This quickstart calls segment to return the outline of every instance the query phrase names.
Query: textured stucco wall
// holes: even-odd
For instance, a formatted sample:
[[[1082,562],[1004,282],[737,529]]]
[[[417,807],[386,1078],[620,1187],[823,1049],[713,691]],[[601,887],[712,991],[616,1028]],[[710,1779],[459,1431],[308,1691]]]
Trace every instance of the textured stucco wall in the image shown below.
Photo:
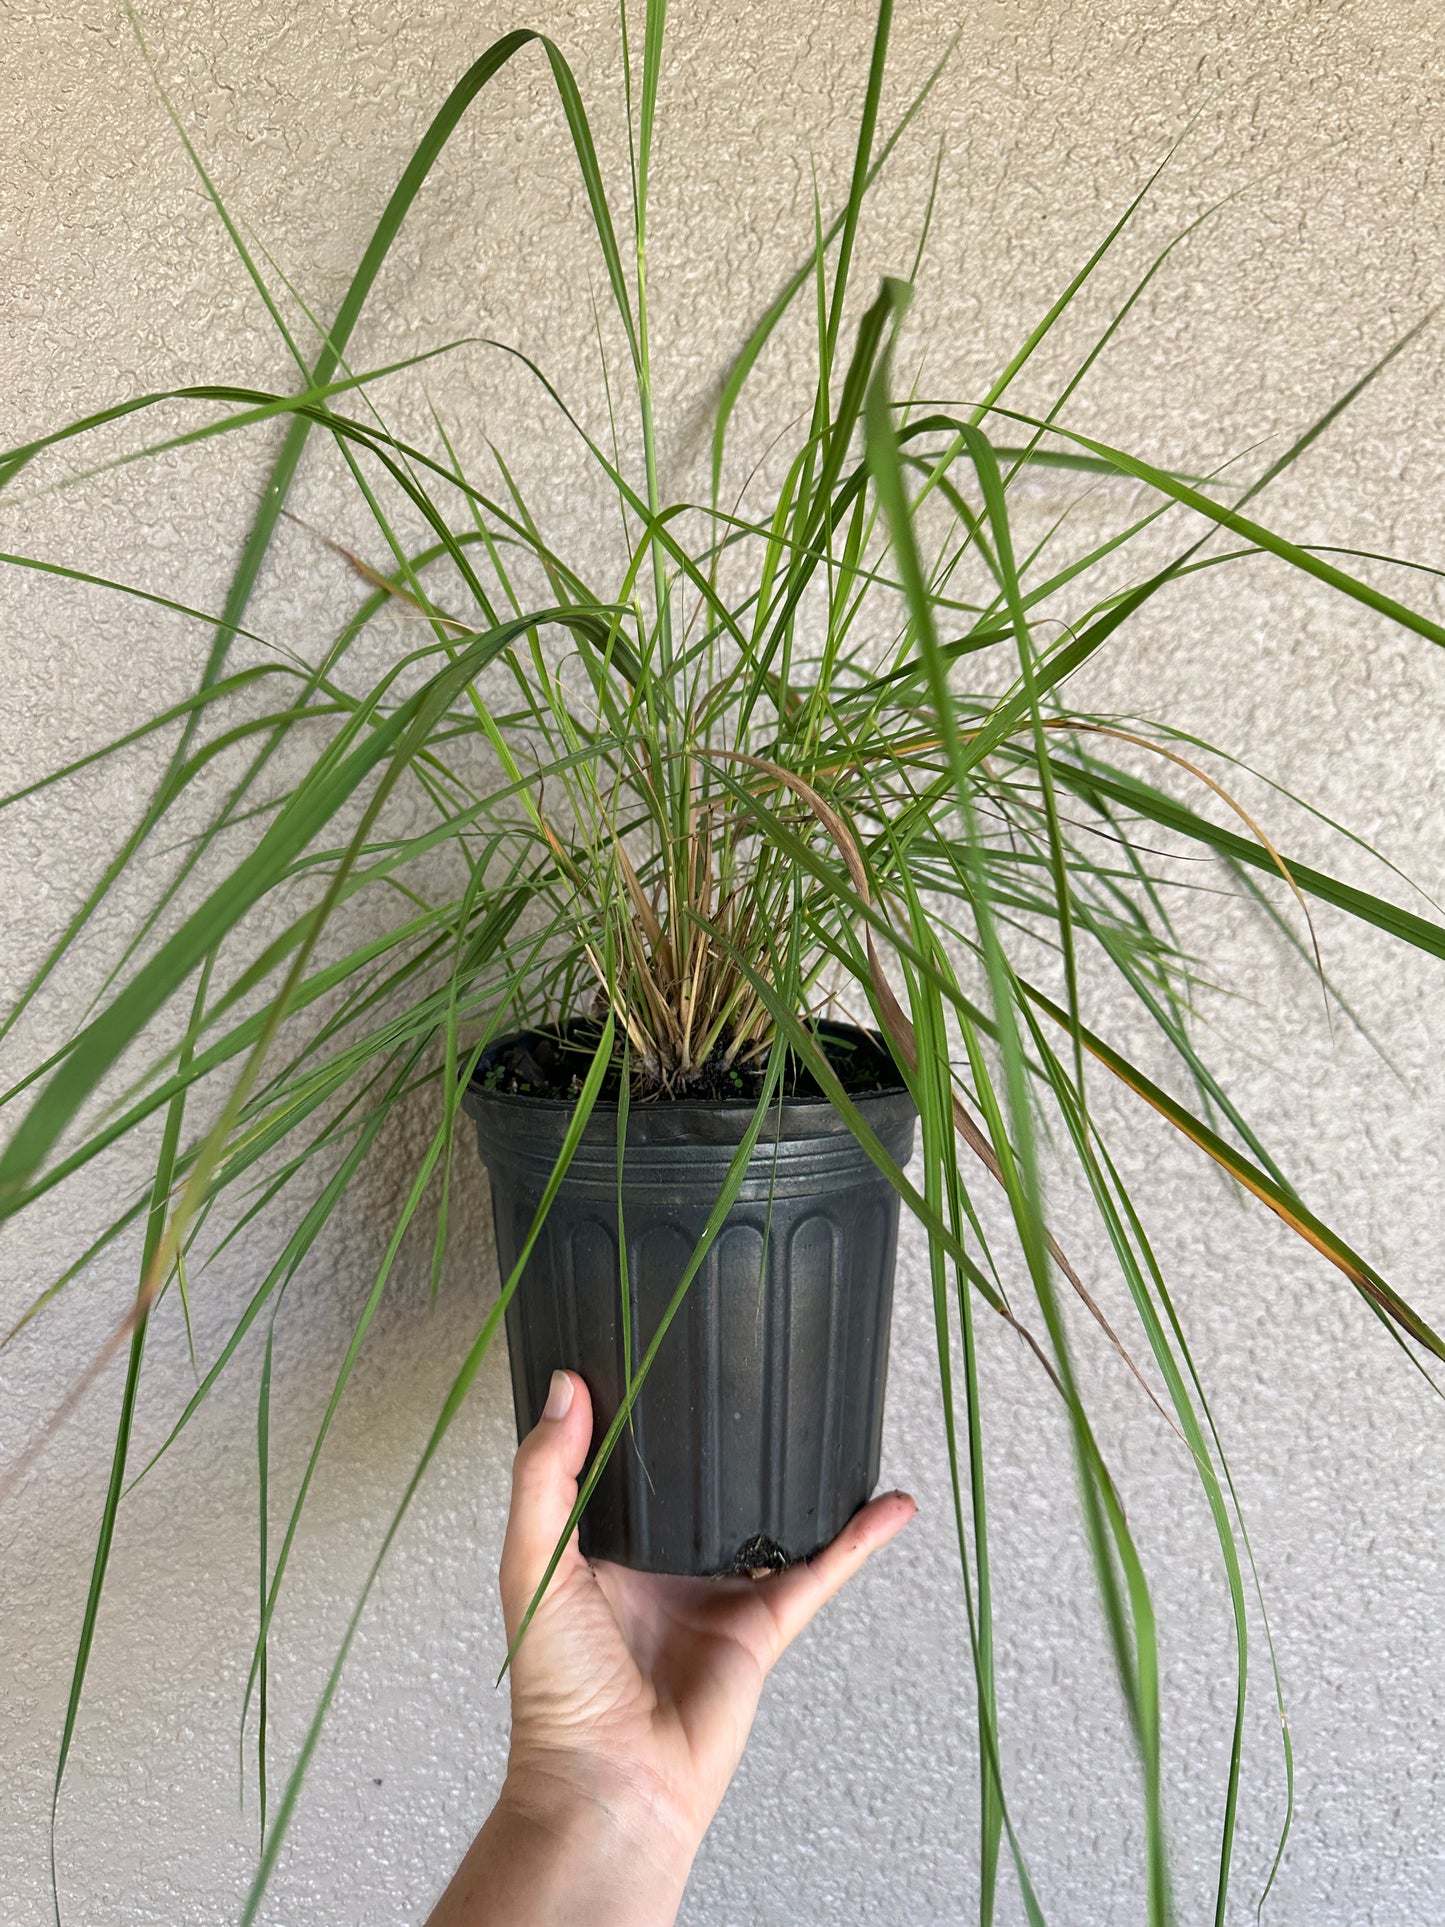
[[[919,0],[898,10],[891,98],[901,101],[963,19],[958,56],[879,206],[859,281],[906,266],[936,140],[945,145],[939,215],[917,315],[933,391],[976,394],[1192,119],[1102,298],[1117,298],[1167,238],[1215,198],[1246,190],[1175,255],[1078,399],[1074,421],[1198,467],[1300,425],[1441,294],[1441,32],[1431,0],[1082,0],[959,10]],[[1217,1402],[1266,1589],[1297,1755],[1299,1817],[1267,1917],[1282,1927],[1422,1927],[1445,1916],[1445,1705],[1440,1680],[1445,1413],[1334,1274],[1225,1191],[1158,1127],[1100,1093]],[[920,1494],[921,1519],[779,1668],[742,1771],[697,1864],[687,1922],[943,1922],[966,1916],[974,1887],[970,1689],[921,1250],[914,1236],[902,1256],[884,1476]],[[208,208],[117,8],[10,6],[0,70],[0,432],[7,444],[87,407],[190,379],[287,381],[287,365]],[[254,1818],[237,1807],[236,1727],[255,1611],[254,1346],[165,1464],[126,1502],[58,1829],[61,1891],[77,1923],[232,1919],[253,1863]],[[265,1914],[272,1923],[401,1921],[423,1914],[496,1788],[506,1741],[493,1584],[511,1440],[503,1358],[495,1357],[432,1473],[369,1609]],[[160,72],[222,191],[318,311],[329,313],[419,129],[453,77],[500,30],[545,25],[574,57],[614,171],[619,88],[612,9],[583,0],[508,4],[153,0],[143,13]],[[1098,702],[1169,714],[1343,815],[1437,894],[1445,879],[1445,664],[1421,644],[1260,565],[1195,584],[1094,678]],[[1438,1321],[1444,1013],[1437,969],[1321,914],[1326,959],[1398,1076],[1343,1022],[1329,1040],[1307,972],[1223,899],[1202,899],[1188,926],[1203,959],[1245,996],[1205,1001],[1218,1062],[1300,1186]],[[701,1],[676,7],[657,186],[654,285],[664,411],[680,418],[811,232],[810,154],[829,203],[844,179],[871,24],[867,9]],[[1014,1343],[986,1330],[1005,1742],[1015,1814],[1051,1921],[1102,1927],[1141,1918],[1138,1800],[1079,1532],[1056,1409]],[[373,364],[461,334],[506,334],[594,407],[585,280],[572,270],[581,200],[543,63],[525,57],[492,91],[442,164],[373,299],[356,353]],[[271,1674],[277,1769],[297,1743],[378,1535],[495,1283],[475,1194],[435,1305],[421,1248],[408,1252],[341,1411],[299,1544]],[[0,1518],[0,1922],[47,1920],[48,1797],[120,1387],[112,1370]],[[1088,1371],[1158,1589],[1180,1918],[1205,1920],[1233,1691],[1225,1597],[1206,1513],[1166,1432],[1104,1350],[1083,1340]],[[198,631],[158,612],[0,574],[0,781],[7,790],[185,692],[198,666]],[[230,444],[6,506],[0,543],[217,607],[264,454]],[[1426,333],[1268,501],[1277,524],[1313,539],[1445,559],[1439,331]],[[16,983],[61,927],[159,765],[146,751],[4,819],[0,981]],[[401,1181],[376,1183],[294,1288],[277,1347],[275,1446],[280,1491],[293,1486]],[[0,1358],[0,1448],[15,1453],[119,1316],[134,1273],[117,1253]],[[438,367],[431,386],[473,451],[491,435],[558,514],[575,477],[520,383],[472,350]],[[141,1167],[135,1154],[4,1234],[0,1319],[64,1264]],[[352,584],[315,538],[289,528],[252,613],[258,630],[309,648]],[[1259,1614],[1234,1919],[1251,1915],[1283,1804]],[[169,1317],[150,1343],[136,1457],[157,1444],[191,1388],[183,1337]],[[268,1241],[237,1248],[196,1290],[197,1346],[215,1351]],[[365,529],[331,470],[310,464],[296,503],[313,526],[358,541]],[[1327,849],[1318,826],[1245,783],[1302,856]],[[42,998],[18,1043],[36,1056],[60,1037],[60,1003]],[[71,981],[89,987],[127,923],[122,901]],[[747,419],[788,392],[784,354]],[[1106,1257],[1086,1226],[1072,1240],[1096,1276]],[[1335,868],[1378,880],[1363,858],[1331,850]]]

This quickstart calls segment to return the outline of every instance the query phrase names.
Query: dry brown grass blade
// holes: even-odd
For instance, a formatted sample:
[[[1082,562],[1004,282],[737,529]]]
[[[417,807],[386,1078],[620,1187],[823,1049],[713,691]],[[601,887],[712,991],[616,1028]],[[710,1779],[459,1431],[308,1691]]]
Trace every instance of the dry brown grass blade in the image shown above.
[[[610,1005],[644,1062],[653,1063],[659,1055],[655,1041],[647,1036],[618,998],[590,942],[582,938],[582,949]],[[654,1023],[663,1031],[675,1030],[673,1015],[665,993],[657,983],[648,957],[639,953],[635,958],[635,973],[644,987]],[[622,845],[608,825],[622,872],[655,959],[658,951],[651,934],[659,926]],[[564,874],[582,888],[583,881],[575,863],[543,815],[540,797],[533,807],[535,821]]]
[[[850,827],[806,780],[772,762],[740,752],[712,752],[769,775],[796,795],[817,818],[841,853],[854,886],[865,905],[872,905],[866,870]],[[1045,1232],[1048,1253],[1133,1376],[1175,1435],[1185,1442],[1179,1426],[1151,1386],[1051,1233]],[[918,1069],[916,1032],[887,980],[870,928],[865,935],[870,976],[886,1032],[912,1072]],[[955,1092],[952,1099],[955,1126],[960,1135],[1001,1187],[1005,1178],[994,1148]],[[1007,1310],[1002,1314],[1023,1334],[1040,1358],[1044,1357],[1037,1343]]]
[[[0,1478],[0,1510],[19,1489],[29,1471],[62,1427],[77,1409],[109,1365],[130,1341],[137,1327],[147,1318],[159,1291],[159,1272],[154,1264],[142,1284],[130,1309],[83,1371],[76,1377],[60,1402],[35,1435],[22,1450],[14,1464]]]
[[[1245,1158],[1115,1052],[1102,1040],[1083,1030],[1082,1046],[1117,1078],[1261,1202],[1295,1234],[1332,1264],[1383,1316],[1439,1360],[1445,1360],[1445,1340],[1360,1257],[1302,1204],[1289,1198]],[[1073,1034],[1069,1016],[1041,991],[1025,982],[1022,987],[1033,1004]]]
[[[342,559],[364,580],[393,599],[402,603],[429,621],[438,621],[449,627],[469,633],[474,626],[439,609],[424,605],[419,598],[373,568],[354,552],[290,510],[284,508],[281,512],[285,518],[304,530]]]
[[[655,1055],[655,1046],[637,1024],[634,1016],[618,998],[591,944],[583,941],[582,949],[610,1006],[627,1031],[630,1041],[646,1062]]]
[[[1261,1183],[1242,1161],[1228,1155],[1183,1112],[1172,1105],[1086,1034],[1082,1046],[1104,1067],[1264,1205],[1293,1232],[1325,1258],[1395,1323],[1403,1323],[1398,1305],[1379,1286],[1371,1274],[1291,1209],[1287,1202]],[[1433,1352],[1437,1350],[1429,1335],[1406,1323],[1405,1328]],[[1057,1021],[1067,1021],[1043,999],[1039,1006]]]
[[[1148,1397],[1183,1444],[1184,1436],[1174,1417],[1163,1404],[1051,1232],[1045,1231],[1046,1251]],[[918,1062],[915,1031],[884,976],[870,932],[866,940],[871,975],[888,1035],[911,1070],[916,1071]],[[956,1091],[951,1095],[955,1128],[997,1183],[1005,1185],[1004,1173],[993,1145],[969,1112]]]
[[[653,957],[661,962],[665,939],[660,921],[653,906],[646,896],[634,867],[614,829],[608,824],[608,829],[629,896]]]
[[[1140,734],[1097,722],[1064,717],[1047,719],[1045,728],[1107,736],[1138,746],[1168,760],[1196,778],[1222,800],[1246,826],[1268,855],[1295,898],[1307,925],[1324,1004],[1327,1024],[1333,1029],[1328,990],[1319,943],[1307,899],[1295,880],[1286,862],[1262,827],[1235,797],[1205,770],[1177,752]]]
[[[1200,766],[1170,748],[1140,734],[1090,720],[1060,717],[1044,719],[1045,729],[1100,734],[1133,744],[1167,759],[1200,781],[1222,800],[1248,828],[1269,857],[1296,900],[1308,928],[1317,971],[1325,1001],[1326,1019],[1332,1022],[1320,947],[1308,902],[1283,857],[1262,826],[1228,790]],[[932,734],[890,748],[893,757],[930,751],[941,747],[942,737]],[[858,759],[846,759],[823,767],[826,774],[859,767]],[[979,732],[959,732],[964,742]]]

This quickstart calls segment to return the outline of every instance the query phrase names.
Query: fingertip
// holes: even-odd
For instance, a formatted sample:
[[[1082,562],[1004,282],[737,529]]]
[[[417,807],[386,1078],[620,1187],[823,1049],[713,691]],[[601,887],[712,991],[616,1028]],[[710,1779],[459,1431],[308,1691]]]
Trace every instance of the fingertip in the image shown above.
[[[899,1490],[884,1495],[877,1501],[883,1526],[884,1540],[891,1537],[908,1525],[917,1514],[919,1509],[916,1501],[911,1494]]]
[[[911,1494],[898,1488],[885,1493],[877,1494],[862,1510],[870,1514],[897,1516],[905,1520],[914,1516],[918,1509],[917,1502]]]
[[[564,1475],[574,1477],[583,1462],[592,1433],[592,1405],[585,1381],[577,1372],[560,1369],[553,1373],[545,1401],[534,1427],[520,1440],[514,1464],[517,1478]]]
[[[566,1416],[573,1402],[580,1380],[567,1370],[559,1369],[553,1372],[547,1397],[541,1415],[541,1419],[556,1422]]]
[[[533,1433],[544,1436],[559,1429],[569,1433],[576,1427],[591,1436],[591,1400],[586,1382],[580,1374],[570,1369],[559,1368],[552,1373],[547,1395]]]
[[[912,1495],[902,1491],[892,1491],[875,1497],[862,1508],[853,1521],[851,1537],[856,1545],[867,1554],[878,1550],[904,1529],[917,1514],[918,1506]]]

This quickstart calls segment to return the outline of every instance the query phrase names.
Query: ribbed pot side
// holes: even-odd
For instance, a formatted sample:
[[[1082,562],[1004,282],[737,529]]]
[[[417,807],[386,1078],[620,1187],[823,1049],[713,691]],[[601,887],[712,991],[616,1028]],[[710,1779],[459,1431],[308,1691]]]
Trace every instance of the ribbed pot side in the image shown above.
[[[653,1572],[715,1574],[807,1558],[834,1537],[871,1493],[878,1477],[899,1209],[898,1196],[827,1101],[793,1101],[771,1110],[726,1223],[689,1288],[580,1523],[583,1553]],[[634,1370],[651,1340],[706,1224],[754,1109],[748,1103],[632,1103],[629,1110],[621,1204],[627,1251],[626,1327],[620,1269],[616,1105],[596,1107],[509,1306],[506,1321],[519,1438],[537,1422],[555,1367],[579,1370],[593,1396],[594,1442],[600,1442],[626,1391],[624,1330],[628,1328]],[[490,1177],[500,1274],[508,1276],[532,1224],[573,1111],[569,1102],[495,1093],[474,1086],[467,1096]],[[858,1109],[896,1164],[909,1159],[915,1112],[905,1092],[855,1098]]]

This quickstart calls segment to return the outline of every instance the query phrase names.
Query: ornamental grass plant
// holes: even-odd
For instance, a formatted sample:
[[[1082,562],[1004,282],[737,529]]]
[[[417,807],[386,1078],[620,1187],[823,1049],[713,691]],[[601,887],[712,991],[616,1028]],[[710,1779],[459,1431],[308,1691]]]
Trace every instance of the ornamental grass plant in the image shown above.
[[[882,285],[860,286],[855,259],[873,185],[948,69],[946,57],[896,120],[881,115],[891,4],[881,3],[846,199],[816,206],[794,273],[697,408],[708,420],[704,487],[683,498],[663,487],[648,303],[648,215],[667,7],[622,20],[627,179],[607,181],[565,53],[540,34],[507,33],[461,77],[417,143],[335,315],[315,315],[190,159],[297,374],[278,393],[216,380],[134,397],[0,454],[0,500],[94,471],[91,444],[122,429],[134,439],[106,468],[166,459],[221,436],[268,472],[222,609],[202,611],[39,555],[6,554],[3,565],[163,604],[195,639],[194,692],[144,725],[3,799],[6,809],[152,737],[168,746],[162,777],[7,1012],[0,1214],[20,1213],[133,1134],[157,1147],[150,1182],[23,1315],[27,1325],[119,1240],[143,1240],[134,1304],[105,1351],[77,1371],[72,1404],[125,1356],[114,1460],[59,1752],[57,1793],[82,1712],[88,1657],[125,1491],[165,1469],[130,1452],[147,1328],[206,1290],[205,1261],[258,1218],[277,1229],[278,1251],[168,1434],[186,1429],[232,1362],[261,1353],[259,1431],[264,1492],[272,1336],[288,1289],[403,1106],[424,1106],[428,1137],[356,1316],[293,1506],[260,1540],[260,1613],[246,1694],[265,1789],[267,1655],[299,1526],[334,1417],[409,1233],[423,1229],[440,1276],[462,1154],[462,1099],[484,1049],[513,1030],[567,1025],[588,1055],[551,1194],[602,1091],[635,1105],[742,1095],[757,1113],[717,1203],[715,1236],[770,1107],[801,1077],[831,1100],[924,1229],[977,1704],[981,1916],[990,1920],[1005,1861],[1032,1922],[1046,1919],[1010,1809],[997,1714],[988,1502],[989,1445],[1010,1415],[979,1404],[977,1324],[1005,1320],[1068,1414],[1083,1524],[1140,1774],[1149,1921],[1172,1917],[1161,1749],[1161,1663],[1147,1576],[1074,1359],[1080,1314],[1133,1371],[1192,1461],[1237,1634],[1235,1711],[1218,1797],[1217,1919],[1229,1893],[1251,1657],[1252,1561],[1221,1438],[1166,1280],[1101,1124],[1096,1094],[1119,1084],[1338,1271],[1411,1358],[1445,1357],[1440,1336],[1298,1193],[1211,1066],[1193,1017],[1204,966],[1177,934],[1177,905],[1203,878],[1242,895],[1315,966],[1311,904],[1324,903],[1434,957],[1445,956],[1440,923],[1293,858],[1236,796],[1229,760],[1172,723],[1074,707],[1075,681],[1186,582],[1267,558],[1439,647],[1445,630],[1359,556],[1294,539],[1269,518],[1267,492],[1410,339],[1399,341],[1272,459],[1188,474],[1070,426],[1070,402],[1176,244],[1149,261],[1042,410],[1016,405],[1017,382],[1127,231],[1148,183],[979,395],[929,392],[926,318],[910,305],[934,210],[930,196]],[[559,99],[593,235],[577,298],[594,275],[608,418],[575,412],[565,379],[502,341],[454,343],[379,367],[350,358],[358,321],[431,169],[513,60],[542,62]],[[326,652],[308,659],[248,620],[304,454],[348,476],[372,534],[341,551],[355,589]],[[486,356],[520,365],[534,392],[536,433],[580,449],[616,514],[609,564],[572,552],[566,504],[522,489],[503,449],[464,464],[455,419]],[[377,1523],[375,1560],[303,1745],[273,1782],[247,1921],[257,1912],[376,1573],[501,1324],[526,1252],[477,1331],[393,1517]],[[873,1139],[815,1022],[827,1015],[881,1032],[919,1110],[920,1153],[906,1172]],[[34,998],[64,996],[67,968],[122,888],[147,902],[62,1046],[43,1061],[14,1061],[12,1034]],[[1135,1314],[1127,1329],[1108,1321],[1045,1195],[1048,1156],[1071,1159]],[[751,376],[799,316],[813,318],[809,404],[744,447],[731,432]],[[632,1364],[631,1394],[597,1448],[579,1512],[705,1254],[705,1238]],[[389,426],[388,394],[419,374],[446,399],[419,440]],[[377,671],[374,635],[405,638]],[[1004,1201],[1010,1249],[989,1228]]]

